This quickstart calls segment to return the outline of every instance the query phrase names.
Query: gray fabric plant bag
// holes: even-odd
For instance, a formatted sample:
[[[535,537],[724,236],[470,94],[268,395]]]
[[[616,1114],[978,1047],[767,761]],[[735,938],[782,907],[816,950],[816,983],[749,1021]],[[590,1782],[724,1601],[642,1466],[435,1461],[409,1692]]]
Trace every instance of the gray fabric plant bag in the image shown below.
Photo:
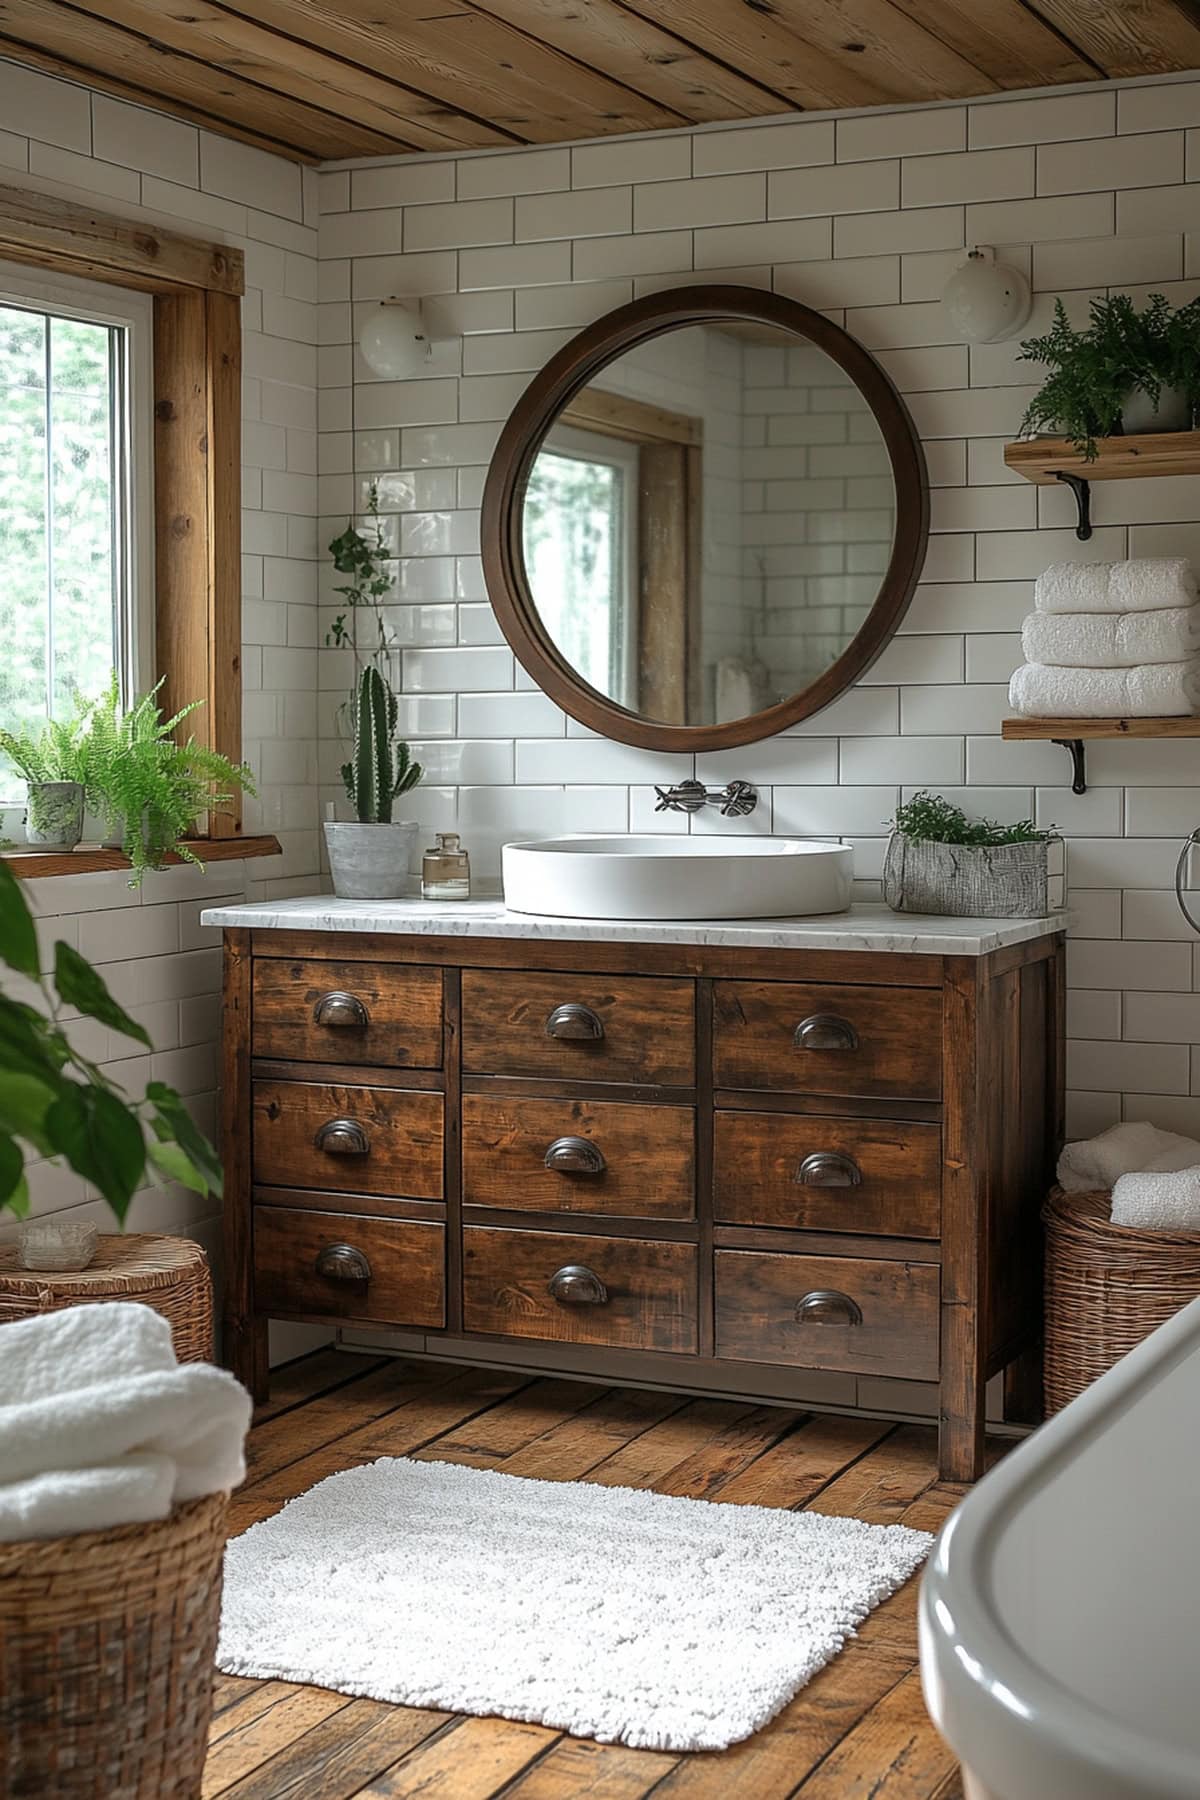
[[[1009,918],[1046,916],[1062,907],[1062,845],[1059,839],[994,846],[968,846],[913,839],[894,831],[889,840],[883,874],[883,898],[893,911],[955,916]]]

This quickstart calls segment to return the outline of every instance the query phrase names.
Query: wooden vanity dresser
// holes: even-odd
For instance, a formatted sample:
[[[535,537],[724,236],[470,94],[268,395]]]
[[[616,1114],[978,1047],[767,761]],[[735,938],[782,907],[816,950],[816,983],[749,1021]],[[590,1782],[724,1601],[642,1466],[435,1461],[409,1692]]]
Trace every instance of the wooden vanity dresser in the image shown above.
[[[438,907],[413,905],[387,932],[305,928],[281,919],[337,921],[336,900],[217,910],[210,919],[225,926],[225,1357],[259,1398],[267,1392],[266,1326],[271,1318],[401,1330],[405,1346],[458,1359],[803,1405],[823,1379],[853,1404],[856,1377],[938,1384],[942,1476],[967,1481],[981,1472],[985,1382],[1004,1369],[1009,1417],[1036,1417],[1040,1291],[1039,1208],[1062,1134],[1062,934],[1056,930],[980,950],[913,949],[822,949],[797,920],[799,946],[734,942],[618,941],[609,936],[509,935],[481,909],[469,933],[431,936]],[[921,937],[896,919],[906,946]]]

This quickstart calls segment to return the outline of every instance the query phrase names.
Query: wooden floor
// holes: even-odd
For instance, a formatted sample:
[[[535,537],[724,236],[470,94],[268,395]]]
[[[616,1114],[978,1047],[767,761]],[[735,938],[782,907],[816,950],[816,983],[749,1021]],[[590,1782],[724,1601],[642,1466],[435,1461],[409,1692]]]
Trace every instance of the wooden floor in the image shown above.
[[[583,1479],[685,1496],[778,1506],[936,1530],[965,1490],[936,1480],[934,1430],[804,1414],[728,1401],[688,1400],[666,1395],[322,1351],[279,1372],[249,1440],[249,1480],[233,1500],[231,1530],[238,1533],[332,1472],[385,1455],[409,1455],[551,1479]],[[763,1731],[725,1752],[680,1756],[575,1740],[542,1726],[404,1708],[282,1682],[219,1676],[204,1800],[393,1800],[414,1795],[434,1800],[643,1800],[785,1800],[952,1800],[963,1795],[957,1768],[924,1714],[916,1665],[915,1579],[869,1617],[855,1640]]]

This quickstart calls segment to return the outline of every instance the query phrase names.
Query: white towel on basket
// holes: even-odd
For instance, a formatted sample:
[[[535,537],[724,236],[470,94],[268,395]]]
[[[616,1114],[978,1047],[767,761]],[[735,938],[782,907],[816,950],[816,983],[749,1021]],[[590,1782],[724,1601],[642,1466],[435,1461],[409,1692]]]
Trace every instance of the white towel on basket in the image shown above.
[[[1168,1172],[1180,1171],[1200,1163],[1200,1141],[1159,1128],[1145,1121],[1129,1121],[1114,1126],[1091,1138],[1067,1144],[1060,1155],[1057,1168],[1057,1180],[1066,1192],[1079,1192],[1112,1189],[1121,1177],[1133,1171]]]
[[[1027,663],[1016,670],[1010,682],[1010,702],[1015,711],[1026,716],[1080,718],[1192,716],[1200,702],[1200,660],[1191,660],[1126,668],[1069,668]]]
[[[248,1394],[231,1375],[208,1364],[176,1364],[169,1323],[147,1306],[121,1302],[68,1308],[0,1327],[0,1541],[61,1535],[165,1518],[176,1504],[235,1487],[244,1477],[243,1446],[252,1408]]]
[[[1200,604],[1145,612],[1052,614],[1034,612],[1025,619],[1022,629],[1022,645],[1026,663],[1078,668],[1126,668],[1183,661],[1200,654]]]
[[[1172,1173],[1138,1172],[1122,1175],[1113,1188],[1111,1215],[1112,1223],[1146,1229],[1200,1233],[1200,1167],[1189,1167]]]
[[[1115,563],[1061,563],[1050,566],[1036,581],[1034,606],[1039,613],[1113,613],[1160,610],[1193,604],[1197,597],[1196,578],[1187,559],[1183,558],[1133,559]]]

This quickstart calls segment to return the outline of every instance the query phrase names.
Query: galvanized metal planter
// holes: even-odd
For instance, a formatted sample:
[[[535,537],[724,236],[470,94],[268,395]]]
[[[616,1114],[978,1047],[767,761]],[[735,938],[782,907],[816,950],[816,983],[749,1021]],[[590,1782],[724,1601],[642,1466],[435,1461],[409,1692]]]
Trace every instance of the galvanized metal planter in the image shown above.
[[[888,843],[883,874],[883,896],[887,905],[898,912],[987,918],[1042,917],[1062,909],[1065,903],[1065,862],[1061,838],[992,846],[971,846],[914,839],[894,831]]]
[[[419,828],[417,820],[380,823],[325,820],[324,829],[335,893],[338,897],[387,900],[401,898],[409,892],[409,875],[414,842]]]

